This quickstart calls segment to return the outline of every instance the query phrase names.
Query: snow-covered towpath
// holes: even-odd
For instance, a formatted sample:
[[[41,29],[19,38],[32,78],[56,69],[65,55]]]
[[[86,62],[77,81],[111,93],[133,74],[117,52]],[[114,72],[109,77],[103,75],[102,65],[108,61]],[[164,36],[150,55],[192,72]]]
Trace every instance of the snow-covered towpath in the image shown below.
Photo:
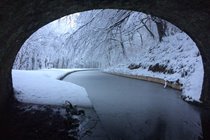
[[[71,102],[73,104],[82,107],[91,107],[91,103],[86,92],[84,88],[69,82],[60,81],[59,79],[66,74],[72,72],[82,69],[44,69],[42,70],[31,70],[33,71],[25,70],[13,70],[12,73],[13,82],[13,86],[17,100],[27,103],[41,104],[58,105],[63,105],[67,100]]]

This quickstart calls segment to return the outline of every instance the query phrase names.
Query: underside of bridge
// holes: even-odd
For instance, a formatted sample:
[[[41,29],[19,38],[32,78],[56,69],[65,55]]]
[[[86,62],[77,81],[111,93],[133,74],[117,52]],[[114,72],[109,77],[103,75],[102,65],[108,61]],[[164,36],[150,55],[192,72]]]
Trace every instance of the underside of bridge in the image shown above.
[[[60,1],[56,0],[1,0],[0,3],[0,74],[0,108],[4,107],[13,94],[11,72],[12,65],[18,51],[27,38],[34,32],[46,24],[63,16],[78,12],[94,9],[121,9],[138,11],[162,18],[172,23],[188,34],[194,41],[197,45],[201,53],[204,66],[204,81],[201,99],[206,106],[210,106],[210,33],[210,0],[138,0],[65,0]]]

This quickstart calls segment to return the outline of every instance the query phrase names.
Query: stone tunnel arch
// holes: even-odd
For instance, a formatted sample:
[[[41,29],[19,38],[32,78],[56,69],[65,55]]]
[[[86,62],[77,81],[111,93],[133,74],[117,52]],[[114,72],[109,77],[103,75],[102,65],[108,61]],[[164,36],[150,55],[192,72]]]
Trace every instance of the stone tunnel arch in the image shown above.
[[[20,48],[26,39],[34,32],[44,25],[50,22],[63,16],[78,12],[85,11],[93,9],[122,9],[129,10],[138,11],[153,15],[167,20],[175,25],[185,32],[194,40],[200,51],[203,60],[204,68],[204,79],[203,88],[202,92],[201,99],[206,105],[210,105],[210,84],[209,86],[210,78],[210,21],[210,1],[208,0],[196,1],[198,0],[156,0],[158,1],[150,0],[131,0],[129,1],[123,0],[63,0],[62,2],[57,0],[39,0],[41,1],[33,0],[15,0],[2,0],[0,3],[0,73],[0,107],[4,106],[12,96],[13,91],[12,87],[11,70],[15,57]]]

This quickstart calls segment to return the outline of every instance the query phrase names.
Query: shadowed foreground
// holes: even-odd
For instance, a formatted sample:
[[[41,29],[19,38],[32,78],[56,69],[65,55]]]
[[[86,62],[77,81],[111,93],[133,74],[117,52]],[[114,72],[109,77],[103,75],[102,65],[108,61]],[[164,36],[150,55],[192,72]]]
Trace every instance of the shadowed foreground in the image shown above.
[[[74,135],[70,136],[68,132],[68,130],[77,128],[79,126],[73,124],[78,123],[78,120],[74,120],[72,119],[71,121],[64,117],[62,116],[64,116],[66,112],[64,107],[59,106],[39,105],[35,105],[23,103],[20,103],[15,101],[11,105],[4,119],[1,123],[0,134],[0,139],[3,140],[59,140],[59,139],[63,140],[67,140],[71,139],[74,140],[79,135],[75,132]]]

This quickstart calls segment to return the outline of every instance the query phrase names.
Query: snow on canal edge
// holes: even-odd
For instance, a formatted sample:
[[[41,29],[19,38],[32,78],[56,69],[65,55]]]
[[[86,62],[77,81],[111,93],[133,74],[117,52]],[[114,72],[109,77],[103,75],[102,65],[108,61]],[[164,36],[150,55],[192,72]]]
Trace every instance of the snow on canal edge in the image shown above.
[[[46,69],[42,70],[31,71],[25,70],[12,70],[13,87],[15,92],[15,96],[17,99],[19,101],[27,103],[41,104],[56,105],[63,105],[66,100],[70,101],[73,105],[76,105],[82,107],[90,107],[92,106],[87,93],[85,89],[84,88],[72,83],[58,80],[61,77],[67,73],[72,72],[79,70],[80,69]]]
[[[201,102],[200,97],[202,88],[204,71],[202,59],[199,51],[192,39],[184,33],[176,33],[176,34],[163,38],[163,41],[156,44],[144,48],[138,58],[133,58],[133,61],[127,63],[123,63],[105,69],[104,71],[114,73],[137,76],[145,76],[163,79],[168,82],[176,83],[178,81],[182,86],[182,92],[183,98],[187,101],[194,101]],[[154,72],[150,70],[150,67],[157,65],[166,67],[166,70],[172,70],[172,73],[166,72]],[[134,69],[132,70],[127,67],[132,63],[140,65],[139,69]]]

